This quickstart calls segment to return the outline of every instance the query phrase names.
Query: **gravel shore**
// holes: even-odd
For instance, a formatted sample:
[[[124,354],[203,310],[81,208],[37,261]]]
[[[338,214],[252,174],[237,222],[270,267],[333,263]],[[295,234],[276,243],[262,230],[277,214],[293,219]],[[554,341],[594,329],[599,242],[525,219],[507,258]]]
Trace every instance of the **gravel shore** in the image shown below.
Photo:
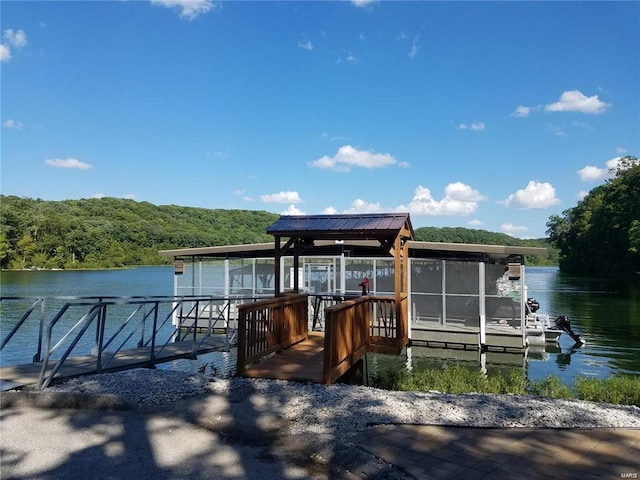
[[[395,392],[368,387],[336,384],[329,386],[282,381],[237,378],[227,379],[210,378],[202,374],[160,370],[137,369],[122,372],[80,377],[48,388],[44,392],[90,397],[107,395],[120,400],[129,408],[163,410],[179,401],[199,396],[225,397],[229,402],[249,402],[254,411],[261,414],[267,413],[290,424],[291,433],[312,432],[323,435],[329,433],[348,437],[364,430],[370,424],[420,424],[488,427],[564,427],[581,428],[604,427],[640,428],[640,408],[571,400],[562,400],[531,396],[473,394],[454,395],[438,393]]]

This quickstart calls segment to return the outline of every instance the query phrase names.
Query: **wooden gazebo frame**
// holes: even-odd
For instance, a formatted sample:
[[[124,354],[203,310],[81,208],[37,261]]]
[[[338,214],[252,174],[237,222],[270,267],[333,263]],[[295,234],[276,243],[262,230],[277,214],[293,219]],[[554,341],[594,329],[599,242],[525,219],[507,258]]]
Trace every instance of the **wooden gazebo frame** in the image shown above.
[[[379,213],[381,214],[335,215],[318,215],[282,216],[265,230],[275,237],[274,257],[275,261],[275,296],[283,295],[281,272],[281,259],[293,246],[293,273],[294,277],[293,292],[299,294],[299,258],[308,249],[312,248],[316,240],[341,242],[355,240],[378,240],[381,253],[390,254],[394,259],[395,272],[394,285],[395,298],[398,317],[407,325],[408,321],[407,312],[401,312],[402,300],[407,298],[409,289],[408,282],[409,260],[408,241],[414,239],[414,233],[408,213]],[[288,239],[283,243],[282,238]]]

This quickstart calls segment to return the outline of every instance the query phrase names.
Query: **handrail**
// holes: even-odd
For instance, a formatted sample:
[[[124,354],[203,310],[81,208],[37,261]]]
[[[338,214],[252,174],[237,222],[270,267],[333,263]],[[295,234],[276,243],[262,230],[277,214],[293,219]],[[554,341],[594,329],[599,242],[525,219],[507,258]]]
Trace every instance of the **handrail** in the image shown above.
[[[323,374],[323,383],[330,384],[336,381],[362,358],[367,352],[388,353],[398,353],[407,342],[404,336],[405,329],[403,320],[402,311],[398,314],[396,299],[392,297],[370,295],[360,297],[325,308],[325,328]],[[406,301],[406,297],[401,299],[401,304]]]
[[[82,340],[83,349],[87,349],[91,344],[82,339],[92,326],[95,330],[95,340],[91,355],[95,360],[96,371],[102,372],[123,348],[130,346],[130,340],[139,332],[138,347],[150,345],[147,363],[152,366],[156,363],[156,358],[169,343],[177,340],[180,336],[180,330],[185,325],[185,317],[181,318],[172,328],[166,328],[166,324],[172,319],[178,308],[191,307],[190,311],[195,312],[195,320],[191,328],[192,356],[196,354],[208,337],[212,335],[218,322],[222,322],[225,333],[225,347],[228,351],[230,344],[230,324],[228,316],[231,301],[238,301],[225,297],[198,296],[106,297],[54,297],[77,300],[66,302],[56,313],[52,320],[47,324],[44,339],[41,332],[38,344],[38,352],[34,358],[34,362],[38,362],[43,343],[45,351],[37,386],[41,389],[47,387]],[[35,300],[31,306],[14,325],[9,335],[2,341],[1,348],[5,348],[25,325],[39,304],[44,306],[45,296]],[[196,325],[206,314],[208,318],[207,328],[203,335],[196,335]],[[73,325],[66,326],[60,337],[53,335],[63,321],[71,318]],[[165,318],[159,318],[161,304],[169,304],[169,311]],[[222,305],[222,314],[213,316],[213,305]],[[84,307],[88,307],[76,322],[72,316]],[[67,348],[60,357],[54,359],[53,354],[62,347]],[[103,358],[106,349],[117,345],[107,358]],[[115,325],[115,331],[104,341],[108,326],[111,331]],[[123,316],[122,307],[133,306],[133,311],[125,312]],[[25,300],[18,297],[3,297],[2,300]],[[146,326],[150,319],[153,323],[150,334]],[[40,331],[44,322],[44,309],[42,308]],[[114,324],[114,319],[123,318],[119,325]],[[155,346],[160,340],[160,350]]]
[[[398,305],[394,297],[374,296],[370,296],[371,301],[375,303],[375,307],[369,323],[369,351],[380,353],[389,353],[398,354],[402,348],[407,343],[405,323],[402,319],[406,318],[406,312],[402,312],[402,308],[406,308],[407,300],[407,296],[401,297],[400,305]]]
[[[372,316],[372,306],[371,297],[363,296],[325,308],[325,327],[323,373],[323,384],[331,384],[339,378],[366,354],[369,341],[368,327]]]
[[[37,387],[41,390],[47,387],[55,375],[59,370],[72,351],[93,321],[103,308],[101,304],[94,305],[87,314],[86,313],[77,324],[73,328],[82,322],[86,322],[76,337],[72,340],[71,344],[56,364],[48,376],[46,377],[46,371],[48,367],[52,351],[51,346],[51,340],[53,327],[57,324],[69,307],[71,305],[67,303],[59,312],[47,328],[47,334],[45,355],[40,374]],[[55,349],[60,343],[53,348]]]
[[[31,306],[21,317],[11,330],[10,332],[0,345],[0,350],[2,350],[6,345],[13,337],[16,333],[22,326],[29,317],[36,307],[41,304],[45,300],[42,298],[36,298]],[[5,297],[4,299],[15,299],[10,297],[8,298]]]
[[[17,301],[25,301],[32,302],[31,306],[16,322],[7,336],[2,339],[0,350],[2,350],[13,342],[18,332],[24,330],[39,303],[41,307],[40,324],[39,328],[40,332],[37,345],[37,349],[32,361],[37,362],[41,361],[42,349],[44,341],[43,335],[45,322],[45,304],[60,301],[76,306],[83,305],[90,305],[102,302],[108,302],[112,304],[133,304],[138,303],[142,305],[150,302],[157,301],[161,303],[177,301],[191,301],[205,298],[212,302],[228,302],[232,301],[229,297],[219,296],[200,296],[194,295],[172,296],[159,295],[155,296],[58,296],[36,297],[0,297],[0,302]],[[170,315],[162,325],[163,327],[170,319]],[[237,297],[236,301],[245,297]],[[138,346],[143,346],[142,340]],[[58,309],[62,308],[58,302]]]
[[[247,366],[269,354],[290,346],[307,338],[308,334],[308,294],[292,294],[238,305],[238,330],[237,363],[236,373],[240,375],[244,373]]]

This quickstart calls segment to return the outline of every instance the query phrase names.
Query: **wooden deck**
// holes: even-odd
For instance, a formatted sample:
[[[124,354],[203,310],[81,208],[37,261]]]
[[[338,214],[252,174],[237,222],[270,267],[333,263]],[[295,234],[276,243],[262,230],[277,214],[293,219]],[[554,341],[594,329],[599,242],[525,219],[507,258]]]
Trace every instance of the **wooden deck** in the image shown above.
[[[8,366],[0,368],[0,391],[30,386],[38,384],[43,362]],[[111,372],[143,367],[151,367],[150,356],[150,347],[141,347],[118,352],[110,362],[111,355],[107,352],[103,353],[103,363],[108,362],[102,372]],[[89,356],[67,357],[53,381],[57,381],[88,374],[97,373],[96,356]],[[168,344],[160,352],[160,347],[156,347],[156,354],[155,363],[167,362],[175,359],[191,357],[194,343],[190,340]],[[195,355],[216,351],[224,351],[226,347],[225,336],[217,336],[205,339]],[[57,365],[57,361],[50,361],[45,372],[47,377]]]
[[[267,358],[248,368],[242,375],[246,377],[290,380],[304,382],[322,383],[323,377],[324,332],[309,332],[309,338],[298,343]]]

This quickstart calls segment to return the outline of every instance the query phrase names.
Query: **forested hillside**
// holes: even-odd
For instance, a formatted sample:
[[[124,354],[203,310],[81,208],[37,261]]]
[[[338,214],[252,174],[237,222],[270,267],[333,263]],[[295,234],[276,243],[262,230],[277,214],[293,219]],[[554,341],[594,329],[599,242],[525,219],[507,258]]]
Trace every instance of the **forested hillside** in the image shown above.
[[[621,159],[617,167],[610,172],[614,175],[612,179],[590,191],[576,206],[563,212],[562,216],[552,216],[547,224],[549,238],[560,250],[560,269],[567,272],[600,275],[623,274],[633,274],[640,271],[640,164],[637,158],[629,156]]]
[[[145,202],[112,198],[52,201],[0,195],[0,264],[2,268],[106,268],[133,265],[149,265],[165,263],[170,259],[158,257],[158,250],[168,249],[265,242],[273,242],[273,237],[265,233],[267,227],[278,218],[277,214],[260,211],[238,210],[214,210],[170,205],[158,206]],[[544,240],[520,240],[504,234],[463,228],[443,228],[426,227],[416,229],[416,240],[431,241],[526,246],[547,246]],[[533,257],[527,261],[532,264],[550,261],[539,257]]]
[[[48,268],[104,268],[143,264],[148,265],[165,263],[169,260],[158,257],[158,250],[166,249],[266,242],[272,241],[273,237],[264,232],[279,215],[261,211],[237,210],[214,210],[170,205],[158,206],[145,202],[112,198],[55,201],[47,201],[9,196],[0,196],[1,225],[0,230],[0,261],[3,268],[25,268],[33,266]]]

